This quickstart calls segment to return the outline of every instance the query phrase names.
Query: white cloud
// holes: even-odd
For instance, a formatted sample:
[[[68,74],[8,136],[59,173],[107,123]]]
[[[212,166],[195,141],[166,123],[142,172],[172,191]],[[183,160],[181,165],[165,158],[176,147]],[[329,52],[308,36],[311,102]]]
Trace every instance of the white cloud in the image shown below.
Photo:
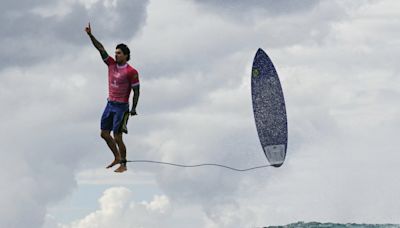
[[[161,227],[166,219],[167,221],[171,211],[169,199],[165,195],[157,196],[159,195],[154,196],[153,200],[149,202],[144,201],[142,202],[135,202],[133,199],[133,192],[127,188],[121,187],[112,187],[114,188],[107,189],[99,200],[100,208],[94,212],[77,221],[73,222],[68,225],[64,225],[60,224],[59,227],[66,228],[79,228],[102,227],[112,227],[116,226],[121,227]]]
[[[159,57],[168,63],[181,58],[190,59],[195,52],[194,63],[202,59],[197,56],[209,56],[206,68],[185,75],[194,75],[191,80],[196,80],[199,74],[207,80],[216,79],[216,87],[208,86],[207,95],[179,107],[165,108],[175,113],[163,118],[167,124],[158,125],[165,133],[163,138],[154,138],[153,142],[166,141],[159,149],[164,160],[171,160],[187,163],[209,159],[241,165],[238,161],[245,161],[260,151],[251,143],[256,143],[251,121],[250,105],[250,101],[245,99],[246,93],[246,68],[255,44],[270,48],[269,52],[281,76],[286,97],[289,120],[289,152],[287,164],[278,171],[268,170],[256,175],[236,176],[216,169],[194,170],[165,169],[159,178],[160,185],[172,199],[201,204],[214,224],[224,227],[232,227],[240,221],[247,225],[256,220],[258,225],[286,223],[302,220],[312,220],[346,222],[398,222],[394,213],[377,213],[371,205],[382,205],[381,210],[397,211],[391,203],[399,185],[388,180],[395,178],[391,160],[396,160],[395,145],[389,145],[380,140],[395,142],[394,135],[399,110],[394,101],[398,95],[397,65],[393,58],[387,59],[396,49],[390,51],[388,45],[398,42],[396,36],[387,37],[380,31],[388,25],[384,18],[370,18],[370,14],[386,8],[396,8],[396,2],[362,2],[366,5],[361,7],[340,1],[336,2],[323,2],[312,10],[298,15],[289,15],[273,18],[258,16],[259,21],[246,26],[211,14],[216,20],[196,33],[199,39],[189,39],[191,32],[169,39],[180,43],[164,47],[161,43],[156,49],[168,53],[184,53],[183,57],[168,59],[168,55]],[[168,100],[169,91],[182,91],[182,85],[191,85],[181,73],[194,68],[186,64],[172,71],[178,71],[178,81],[169,73],[172,68],[163,68],[172,79],[161,79],[178,84],[169,84],[168,89],[163,91],[162,97]],[[157,18],[149,17],[148,23],[140,37],[135,40],[140,52],[150,46],[145,38]],[[380,190],[367,190],[371,182],[375,186],[391,186],[386,192],[388,197],[379,197]],[[165,26],[161,28],[173,37],[179,32],[164,19]],[[200,10],[201,14],[195,17],[200,25],[207,22],[208,13]],[[229,146],[235,147],[244,136],[249,145],[236,149]],[[183,97],[197,98],[203,91],[195,90],[191,95],[183,93]],[[149,77],[162,77],[158,70],[149,70]],[[185,22],[189,28],[191,21],[180,21],[181,31],[186,31]],[[219,198],[227,200],[225,210],[217,203]],[[226,56],[236,54],[241,56],[231,63]],[[194,15],[200,11],[196,8],[189,8],[187,13]],[[236,210],[243,212],[230,215],[233,205],[239,205]],[[236,156],[248,148],[247,157]],[[205,53],[202,45],[206,45],[211,51]],[[386,43],[380,42],[379,36],[386,37]],[[387,30],[396,31],[394,23]],[[227,34],[231,35],[231,39],[221,39]],[[236,84],[228,86],[231,77]],[[214,32],[213,26],[220,29],[218,34]],[[374,165],[378,163],[385,164],[385,168]],[[352,203],[339,204],[342,199]],[[144,54],[144,61],[152,62]],[[237,47],[236,52],[226,47]],[[220,47],[225,51],[219,52],[215,47]],[[203,82],[194,81],[196,87]],[[180,47],[185,49],[181,52],[175,50]],[[245,187],[255,190],[249,193]],[[158,96],[156,92],[149,96]],[[257,183],[261,179],[267,182]]]
[[[252,117],[249,84],[251,61],[257,48],[262,47],[268,52],[280,74],[288,109],[289,127],[289,150],[286,164],[282,168],[260,170],[243,174],[217,168],[182,169],[162,166],[129,164],[129,174],[114,179],[114,174],[106,175],[97,168],[111,158],[111,154],[99,137],[98,126],[106,95],[106,70],[98,55],[82,32],[84,15],[104,13],[104,1],[79,1],[77,9],[91,12],[77,12],[79,42],[53,42],[35,35],[54,27],[47,24],[42,28],[25,30],[25,38],[17,39],[18,30],[2,35],[2,40],[16,39],[29,49],[22,55],[13,55],[14,45],[1,45],[5,57],[0,74],[0,100],[4,107],[0,113],[3,134],[0,140],[0,152],[7,160],[0,178],[6,187],[0,189],[1,210],[0,227],[40,227],[45,217],[47,204],[56,202],[68,195],[76,185],[95,184],[126,184],[130,182],[160,188],[165,195],[143,202],[134,201],[132,192],[125,188],[111,188],[100,198],[100,209],[64,227],[79,227],[115,224],[122,226],[175,227],[196,224],[200,227],[249,227],[311,220],[341,222],[387,222],[400,223],[398,216],[400,209],[396,202],[400,184],[397,180],[398,141],[396,135],[400,125],[398,101],[400,97],[398,34],[398,1],[363,1],[356,4],[345,1],[323,1],[297,11],[292,9],[278,14],[252,14],[249,18],[225,16],[193,2],[175,0],[169,1],[137,2],[147,17],[144,27],[124,34],[133,52],[133,65],[139,69],[142,87],[138,110],[139,115],[129,121],[130,134],[125,137],[130,159],[152,159],[190,164],[217,162],[239,167],[247,167],[265,162],[258,141]],[[110,49],[117,38],[112,29],[95,25],[99,38]],[[47,215],[47,225],[56,224],[56,216]],[[74,24],[70,14],[64,24]],[[123,14],[129,16],[131,7]],[[82,49],[83,42],[89,46]]]
[[[76,177],[77,181],[79,185],[111,185],[109,184],[116,185],[137,185],[138,187],[147,186],[145,185],[155,187],[157,184],[154,179],[154,175],[150,173],[146,172],[141,172],[140,170],[130,169],[130,172],[126,173],[123,175],[117,175],[113,172],[106,171],[103,167],[102,169],[85,169],[79,172]]]

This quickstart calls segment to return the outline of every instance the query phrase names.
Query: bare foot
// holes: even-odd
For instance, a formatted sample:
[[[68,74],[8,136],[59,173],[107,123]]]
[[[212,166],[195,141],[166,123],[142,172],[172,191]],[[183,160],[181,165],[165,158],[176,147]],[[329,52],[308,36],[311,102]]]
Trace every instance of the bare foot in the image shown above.
[[[123,172],[127,171],[127,168],[125,164],[121,164],[114,172],[122,173]]]
[[[106,167],[107,169],[113,167],[115,165],[120,163],[120,159],[115,159],[111,164]]]

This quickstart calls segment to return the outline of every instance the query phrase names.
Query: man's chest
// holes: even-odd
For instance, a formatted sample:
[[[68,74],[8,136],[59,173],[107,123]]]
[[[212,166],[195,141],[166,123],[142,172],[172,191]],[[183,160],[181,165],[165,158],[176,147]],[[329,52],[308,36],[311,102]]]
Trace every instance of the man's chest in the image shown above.
[[[109,78],[110,84],[114,86],[115,87],[123,86],[124,85],[129,84],[128,76],[128,72],[126,70],[110,69],[109,72]]]

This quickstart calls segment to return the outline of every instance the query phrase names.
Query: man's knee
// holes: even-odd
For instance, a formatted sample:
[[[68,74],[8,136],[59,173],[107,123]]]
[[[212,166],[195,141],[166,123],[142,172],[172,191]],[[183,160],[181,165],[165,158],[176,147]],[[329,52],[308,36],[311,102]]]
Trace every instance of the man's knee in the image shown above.
[[[114,133],[114,138],[116,143],[119,144],[123,144],[122,135],[122,133]]]
[[[111,139],[111,136],[109,131],[106,131],[102,130],[100,135],[102,139],[103,138],[104,140],[108,140]]]

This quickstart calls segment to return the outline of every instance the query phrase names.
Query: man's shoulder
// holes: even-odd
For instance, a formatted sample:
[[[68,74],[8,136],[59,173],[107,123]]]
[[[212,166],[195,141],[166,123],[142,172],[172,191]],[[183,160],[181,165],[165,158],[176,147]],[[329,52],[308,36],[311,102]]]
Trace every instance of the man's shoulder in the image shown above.
[[[133,67],[129,64],[128,63],[127,68],[129,72],[130,73],[134,75],[138,75],[138,71]]]
[[[114,59],[110,56],[108,56],[104,59],[102,60],[109,66],[116,65],[116,63]]]

